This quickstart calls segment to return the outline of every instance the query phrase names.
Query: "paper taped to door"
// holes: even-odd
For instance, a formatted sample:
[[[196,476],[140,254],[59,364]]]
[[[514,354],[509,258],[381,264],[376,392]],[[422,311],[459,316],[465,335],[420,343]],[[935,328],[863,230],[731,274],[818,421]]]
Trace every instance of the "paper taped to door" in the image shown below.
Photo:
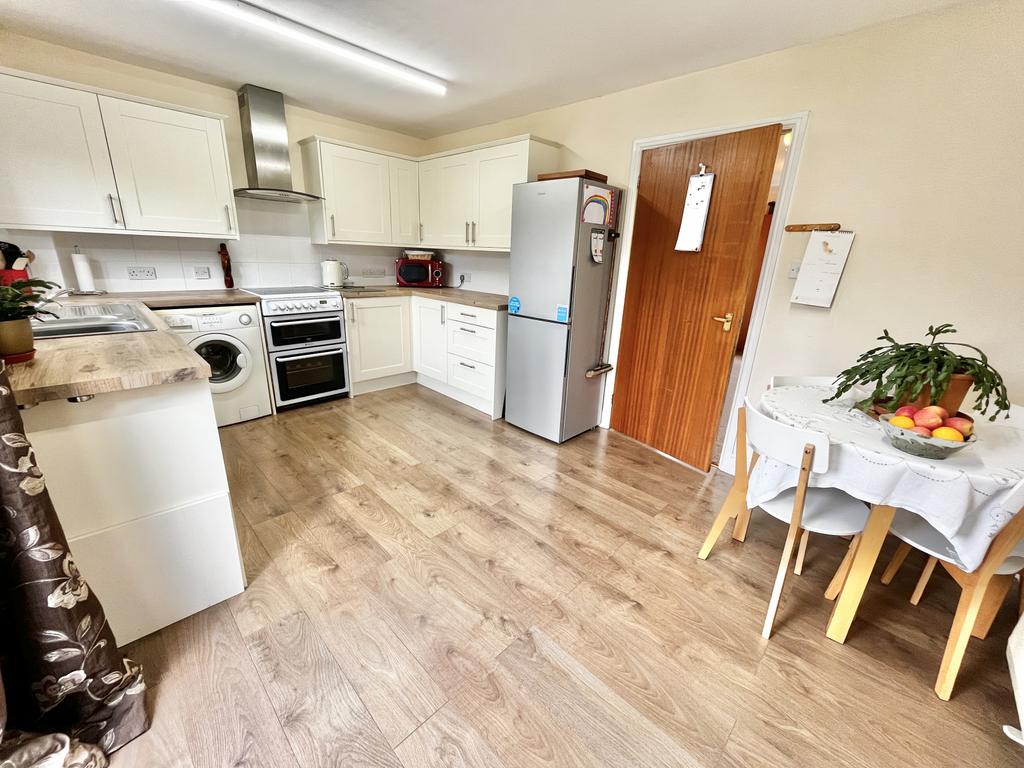
[[[685,199],[675,250],[680,251],[699,252],[702,247],[715,174],[706,172],[691,176],[689,182]]]

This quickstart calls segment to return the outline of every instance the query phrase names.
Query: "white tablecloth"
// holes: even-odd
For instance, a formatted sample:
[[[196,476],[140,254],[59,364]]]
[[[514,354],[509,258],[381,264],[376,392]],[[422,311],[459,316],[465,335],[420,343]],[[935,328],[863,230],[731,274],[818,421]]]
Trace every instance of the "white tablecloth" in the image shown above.
[[[823,403],[835,390],[829,387],[811,386],[782,386],[766,391],[761,400],[761,410],[778,421],[828,434],[830,442],[830,463],[826,473],[812,475],[811,486],[836,487],[866,502],[904,508],[920,515],[948,539],[952,547],[948,553],[967,572],[978,568],[994,537],[1024,505],[1024,431],[1001,420],[992,423],[979,417],[976,422],[977,442],[944,461],[923,459],[906,454],[889,445],[879,424],[851,407],[859,397],[849,392],[841,400]],[[797,485],[797,469],[781,462],[762,458],[751,475],[747,502],[752,508]]]

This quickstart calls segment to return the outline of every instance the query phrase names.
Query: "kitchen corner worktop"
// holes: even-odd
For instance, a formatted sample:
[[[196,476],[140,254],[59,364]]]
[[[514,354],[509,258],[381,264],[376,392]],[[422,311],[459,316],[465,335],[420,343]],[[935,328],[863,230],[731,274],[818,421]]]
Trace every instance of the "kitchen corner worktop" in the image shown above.
[[[7,371],[19,405],[30,405],[47,401],[129,390],[178,382],[208,379],[211,373],[208,364],[184,343],[179,335],[168,329],[163,320],[151,312],[142,301],[122,298],[114,293],[99,297],[63,299],[62,302],[81,304],[107,303],[112,299],[135,306],[156,326],[156,330],[126,333],[35,340],[37,353],[34,360],[26,363],[7,365]]]
[[[259,298],[240,289],[231,289],[184,291],[126,292],[104,294],[100,299],[121,301],[130,300],[138,301],[153,309],[240,305],[253,305],[259,303]]]
[[[418,296],[499,311],[508,310],[508,297],[504,295],[480,292],[450,287],[436,288],[420,288],[396,286],[372,286],[356,290],[338,289],[345,299],[354,299],[409,295]]]

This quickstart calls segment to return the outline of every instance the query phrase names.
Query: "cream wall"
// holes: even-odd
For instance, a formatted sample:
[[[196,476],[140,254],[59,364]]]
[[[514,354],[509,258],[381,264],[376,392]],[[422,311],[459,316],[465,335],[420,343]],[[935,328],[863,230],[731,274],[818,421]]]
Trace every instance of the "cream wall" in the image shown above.
[[[886,327],[899,338],[919,338],[929,323],[953,322],[964,339],[983,347],[1007,380],[1013,400],[1024,402],[1024,257],[1016,243],[1024,212],[1024,4],[1018,0],[967,3],[939,13],[916,16],[813,44],[430,140],[429,152],[527,132],[564,144],[569,167],[585,167],[607,173],[614,184],[627,184],[632,142],[638,138],[745,123],[808,111],[812,114],[788,222],[838,221],[858,234],[832,310],[790,305],[789,263],[800,260],[807,236],[788,233],[773,279],[764,333],[756,357],[750,391],[762,390],[770,375],[831,373],[848,366]]]

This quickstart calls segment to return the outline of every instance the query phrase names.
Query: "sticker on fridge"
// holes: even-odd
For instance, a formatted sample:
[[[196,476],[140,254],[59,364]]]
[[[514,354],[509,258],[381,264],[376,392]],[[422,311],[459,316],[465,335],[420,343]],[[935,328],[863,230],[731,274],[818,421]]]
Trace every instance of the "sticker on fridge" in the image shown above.
[[[556,322],[568,322],[569,316],[569,306],[560,304],[556,306]]]
[[[519,314],[521,307],[521,302],[519,297],[515,296],[510,296],[508,304],[508,312],[511,314]]]
[[[598,186],[584,183],[583,190],[582,221],[587,223],[610,226],[613,218],[615,200],[613,190]]]

